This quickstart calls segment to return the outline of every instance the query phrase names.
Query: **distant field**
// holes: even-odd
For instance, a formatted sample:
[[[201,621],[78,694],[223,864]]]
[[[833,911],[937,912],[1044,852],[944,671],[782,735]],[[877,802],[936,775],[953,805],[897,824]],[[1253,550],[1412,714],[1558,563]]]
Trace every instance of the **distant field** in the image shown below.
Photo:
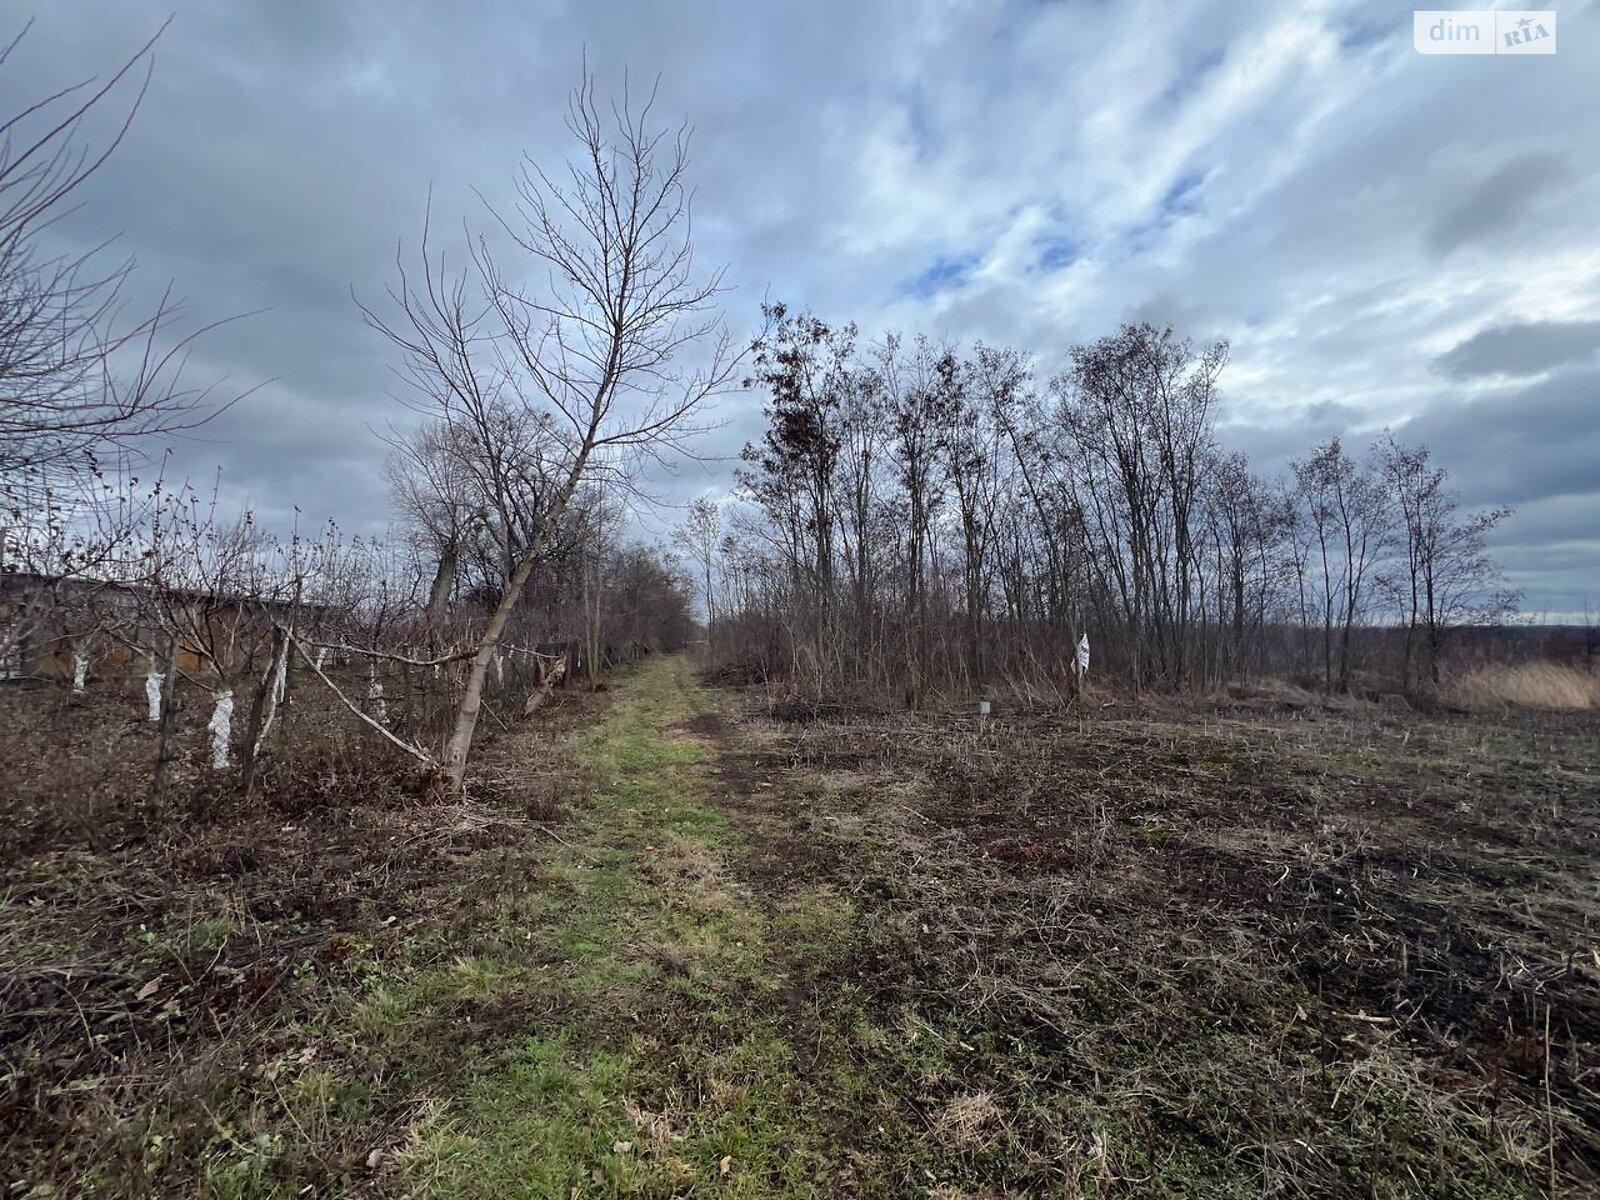
[[[659,659],[494,740],[465,806],[424,806],[376,772],[337,807],[278,795],[189,822],[11,842],[0,906],[1,1187],[16,1196],[503,1197],[1579,1196],[1600,1187],[1599,718],[1593,712],[1437,717],[1289,697],[1208,708],[975,716],[810,711],[699,683],[687,659]]]

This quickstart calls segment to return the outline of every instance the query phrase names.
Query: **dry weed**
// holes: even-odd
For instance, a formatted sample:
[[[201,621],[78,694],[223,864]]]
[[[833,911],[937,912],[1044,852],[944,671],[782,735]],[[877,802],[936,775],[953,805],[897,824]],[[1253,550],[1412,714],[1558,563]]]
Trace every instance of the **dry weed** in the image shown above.
[[[1554,710],[1584,710],[1600,706],[1600,677],[1576,668],[1548,662],[1536,662],[1512,666],[1494,666],[1481,668],[1452,681],[1446,692],[1456,703],[1473,710],[1497,710],[1511,708]]]

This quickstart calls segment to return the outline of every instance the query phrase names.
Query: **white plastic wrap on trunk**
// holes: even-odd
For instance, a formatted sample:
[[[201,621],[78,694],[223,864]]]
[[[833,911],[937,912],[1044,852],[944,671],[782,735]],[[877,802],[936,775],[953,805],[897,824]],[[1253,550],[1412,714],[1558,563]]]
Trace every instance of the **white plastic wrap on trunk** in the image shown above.
[[[162,714],[162,677],[153,667],[146,677],[145,686],[145,694],[147,699],[148,711],[147,719],[152,722],[159,722]]]
[[[369,711],[371,716],[381,723],[387,724],[387,713],[383,685],[377,674],[376,664],[369,665],[369,684],[367,694]]]
[[[276,662],[273,686],[273,697],[274,703],[281,703],[286,691],[288,656],[286,648]]]
[[[233,693],[228,689],[216,694],[214,708],[208,727],[212,740],[212,767],[217,770],[226,769],[229,763],[229,755],[231,731],[231,721],[234,705]]]
[[[1086,632],[1081,637],[1077,646],[1075,668],[1080,679],[1087,674],[1090,664],[1090,644]]]
[[[322,671],[327,653],[326,647],[318,647],[314,657],[314,663],[317,670]]]
[[[504,656],[497,652],[494,657],[494,663],[498,684],[504,686]]]
[[[82,693],[85,689],[89,664],[88,656],[80,652],[75,652],[73,656],[74,669],[73,682],[73,692]]]

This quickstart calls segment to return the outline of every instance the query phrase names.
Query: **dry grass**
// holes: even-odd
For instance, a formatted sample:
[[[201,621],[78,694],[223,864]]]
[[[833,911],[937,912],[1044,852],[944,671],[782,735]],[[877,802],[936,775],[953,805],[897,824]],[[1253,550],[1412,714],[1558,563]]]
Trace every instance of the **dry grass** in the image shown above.
[[[1451,682],[1448,693],[1455,703],[1474,710],[1489,711],[1519,708],[1542,710],[1584,710],[1600,707],[1600,677],[1575,668],[1548,662],[1535,662],[1512,666],[1492,666],[1480,668]]]
[[[805,850],[808,880],[823,878],[860,907],[848,958],[882,1038],[862,1051],[885,1090],[923,1111],[951,1194],[1066,1194],[1345,1196],[1590,1196],[1600,1172],[1593,1073],[1600,991],[1592,955],[1595,726],[1589,712],[1440,717],[1293,695],[1289,701],[1123,719],[1107,714],[1001,716],[988,724],[931,714],[783,722],[785,738],[763,746],[750,774],[805,781],[803,798],[771,802],[772,819],[793,825],[777,852],[750,861],[769,897],[789,878],[772,865]]]
[[[110,691],[78,697],[53,688],[18,686],[0,694],[0,1103],[0,1195],[275,1197],[282,1177],[295,1178],[309,1194],[344,1194],[351,1171],[360,1173],[412,1100],[387,1063],[394,1041],[381,1042],[375,1069],[335,1031],[345,1013],[360,1030],[362,1006],[378,1030],[409,1025],[403,989],[372,987],[378,972],[416,952],[437,957],[436,986],[463,1005],[488,1011],[503,988],[500,964],[474,948],[475,889],[498,892],[506,858],[546,843],[540,823],[560,810],[559,780],[528,771],[526,747],[487,738],[466,805],[423,805],[410,766],[374,739],[344,732],[309,691],[283,724],[287,746],[266,765],[256,796],[240,798],[236,773],[212,773],[191,708],[168,793],[158,803],[148,795],[155,736],[136,698]],[[455,1021],[429,1032],[426,1045],[479,1040],[482,1028]],[[543,722],[577,719],[566,702]]]
[[[989,1143],[1002,1119],[1001,1110],[992,1092],[987,1089],[956,1095],[946,1102],[933,1119],[933,1131],[941,1142],[959,1151],[976,1151]]]

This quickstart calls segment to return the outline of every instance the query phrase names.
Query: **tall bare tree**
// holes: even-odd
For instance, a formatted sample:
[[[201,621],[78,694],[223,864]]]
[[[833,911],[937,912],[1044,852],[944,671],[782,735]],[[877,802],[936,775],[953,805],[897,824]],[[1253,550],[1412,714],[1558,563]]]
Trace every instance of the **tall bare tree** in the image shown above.
[[[1405,447],[1388,434],[1373,450],[1379,467],[1385,476],[1397,517],[1399,562],[1393,582],[1407,627],[1402,680],[1406,688],[1413,686],[1419,640],[1429,685],[1439,685],[1441,652],[1449,630],[1457,626],[1484,623],[1500,619],[1515,608],[1519,598],[1487,553],[1487,537],[1512,511],[1506,507],[1463,515],[1459,497],[1449,485],[1448,471],[1433,465],[1427,447]]]
[[[730,385],[739,358],[715,308],[722,275],[697,271],[691,241],[687,126],[665,131],[652,121],[654,94],[638,104],[626,93],[603,114],[588,70],[568,101],[566,124],[578,148],[563,172],[552,174],[526,159],[518,180],[516,212],[491,214],[514,249],[515,267],[498,257],[486,236],[475,237],[466,271],[452,271],[443,254],[432,254],[425,225],[419,277],[401,270],[387,315],[363,305],[367,321],[402,353],[405,373],[453,432],[471,442],[506,552],[499,597],[480,637],[441,763],[441,780],[453,793],[461,790],[482,702],[484,683],[511,612],[581,486],[601,476],[622,495],[633,490],[637,463],[682,452],[706,400]]]
[[[702,496],[691,503],[684,523],[677,533],[677,540],[685,552],[694,562],[700,574],[699,588],[706,615],[708,647],[714,654],[716,634],[717,600],[715,576],[723,539],[721,512],[714,500]]]
[[[1314,560],[1321,611],[1324,688],[1348,690],[1352,679],[1352,633],[1373,601],[1377,569],[1389,549],[1395,521],[1384,479],[1345,451],[1337,437],[1317,448],[1308,459],[1293,464],[1296,485],[1314,544]]]

